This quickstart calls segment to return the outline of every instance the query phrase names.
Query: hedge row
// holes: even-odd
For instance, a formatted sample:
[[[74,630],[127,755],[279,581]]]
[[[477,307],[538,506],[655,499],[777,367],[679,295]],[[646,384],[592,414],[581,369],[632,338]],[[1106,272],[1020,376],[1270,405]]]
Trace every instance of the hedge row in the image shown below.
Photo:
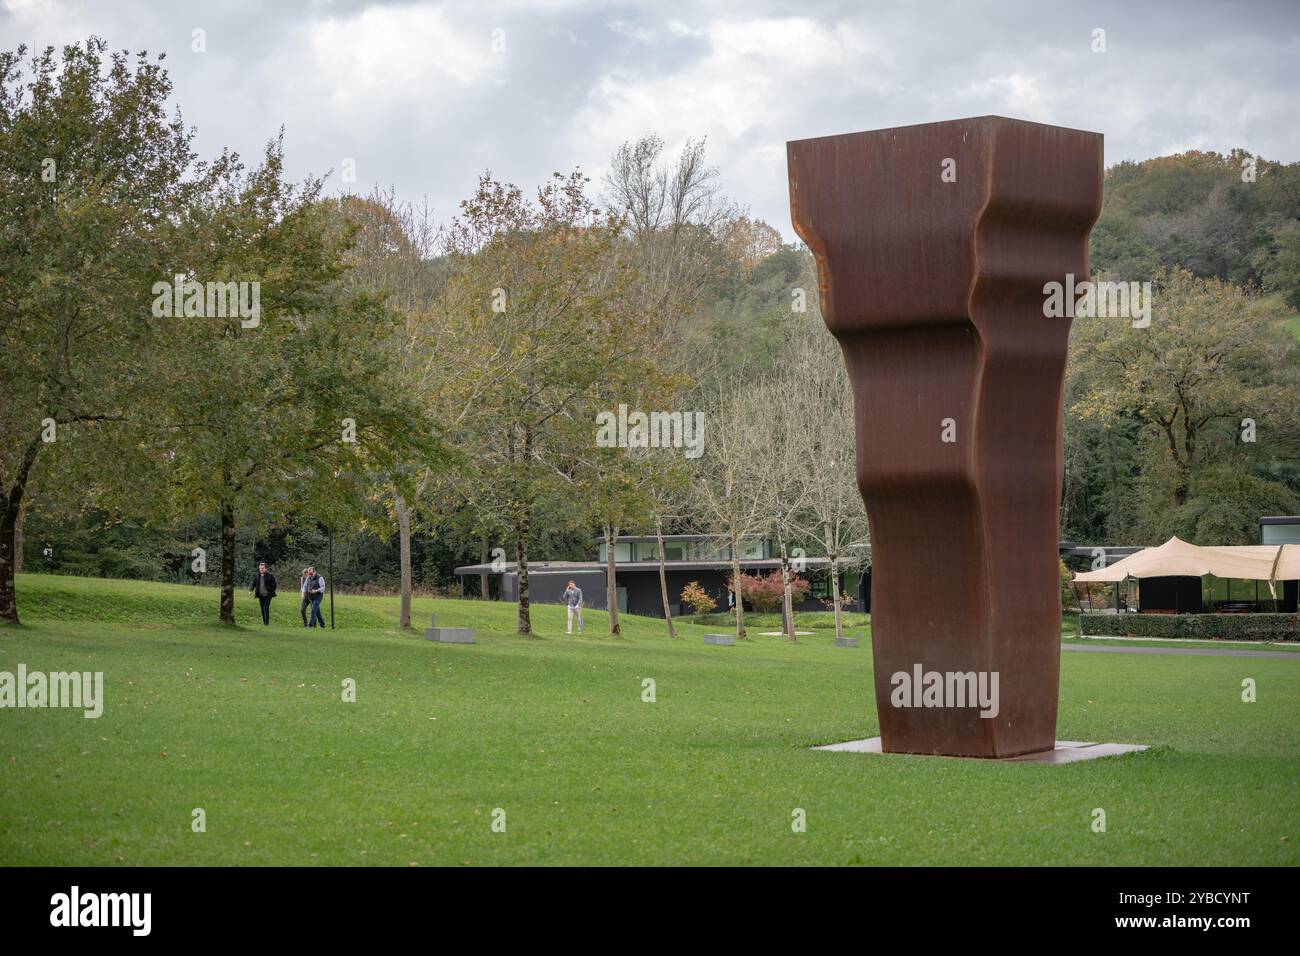
[[[1084,612],[1081,616],[1081,635],[1086,636],[1118,636],[1210,640],[1300,641],[1300,614],[1262,613],[1239,614],[1105,614]]]
[[[796,629],[829,629],[834,627],[834,614],[830,611],[795,611]],[[745,618],[746,627],[780,629],[783,623],[780,613],[766,613],[746,611]],[[687,614],[686,618],[698,624],[709,626],[735,628],[735,617],[729,613],[715,613],[697,617]],[[870,623],[870,615],[863,613],[846,611],[841,613],[843,627],[856,627],[865,626]]]

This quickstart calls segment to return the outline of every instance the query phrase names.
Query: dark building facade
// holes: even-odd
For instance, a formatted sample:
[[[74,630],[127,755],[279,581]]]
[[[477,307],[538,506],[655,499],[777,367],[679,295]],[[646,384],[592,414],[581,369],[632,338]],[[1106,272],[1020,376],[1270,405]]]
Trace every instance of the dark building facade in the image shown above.
[[[727,609],[729,590],[726,583],[731,574],[730,549],[725,539],[710,536],[664,535],[666,576],[670,607],[674,616],[691,611],[681,606],[681,593],[692,581],[697,583],[716,601],[719,610]],[[619,611],[648,616],[664,616],[660,585],[657,540],[652,536],[628,536],[616,543],[615,568]],[[605,546],[601,541],[598,560],[587,562],[529,562],[528,571],[530,601],[541,603],[559,603],[570,579],[582,588],[586,607],[607,610]],[[462,590],[477,590],[479,577],[485,573],[497,580],[496,595],[501,600],[518,601],[518,567],[512,562],[456,567]],[[797,611],[825,610],[831,599],[829,561],[823,557],[804,557],[800,551],[793,553],[811,587],[806,598],[794,606]],[[869,555],[861,550],[852,561],[841,561],[841,590],[851,597],[844,610],[869,611]],[[764,574],[781,569],[768,539],[754,538],[741,542],[740,570],[747,574]]]

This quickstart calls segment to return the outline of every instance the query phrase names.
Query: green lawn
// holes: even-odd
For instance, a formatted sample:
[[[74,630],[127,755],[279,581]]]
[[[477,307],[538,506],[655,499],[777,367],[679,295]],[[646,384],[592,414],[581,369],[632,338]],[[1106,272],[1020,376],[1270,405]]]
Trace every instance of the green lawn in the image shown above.
[[[1224,650],[1257,651],[1279,651],[1300,654],[1300,643],[1294,642],[1245,641],[1233,640],[1211,640],[1203,641],[1183,639],[1171,639],[1157,638],[1145,639],[1135,638],[1075,637],[1072,630],[1062,635],[1066,644],[1089,645],[1108,647],[1179,648],[1200,648]]]
[[[1300,314],[1292,313],[1281,320],[1282,327],[1287,330],[1300,341]],[[1277,292],[1264,296],[1260,300],[1262,304],[1278,306],[1285,309],[1284,295],[1280,292]]]
[[[794,645],[766,637],[735,647],[705,646],[702,627],[681,622],[682,641],[667,639],[662,622],[624,616],[625,638],[601,636],[604,615],[589,612],[587,637],[565,638],[561,607],[537,607],[538,639],[513,636],[513,604],[416,600],[420,625],[435,606],[441,624],[478,627],[475,646],[439,645],[394,628],[395,599],[341,597],[336,632],[296,628],[293,596],[277,602],[277,626],[254,625],[256,602],[241,592],[238,630],[214,626],[216,592],[188,587],[22,575],[18,581],[24,628],[0,630],[0,669],[104,671],[106,711],[97,721],[70,710],[0,710],[0,864],[873,864],[1295,864],[1300,840],[1300,660],[1088,654],[1063,654],[1060,738],[1154,744],[1151,752],[1062,766],[811,752],[809,745],[874,735],[870,647],[839,649],[825,630]],[[1258,703],[1239,701],[1244,677],[1258,681]],[[356,680],[357,703],[340,700],[344,678]],[[206,811],[207,832],[191,832],[193,809]],[[806,811],[807,832],[791,832],[793,809]],[[1091,832],[1092,810],[1107,814],[1107,833]],[[657,702],[641,701],[644,678],[656,681]],[[506,810],[506,833],[491,830],[495,807]]]

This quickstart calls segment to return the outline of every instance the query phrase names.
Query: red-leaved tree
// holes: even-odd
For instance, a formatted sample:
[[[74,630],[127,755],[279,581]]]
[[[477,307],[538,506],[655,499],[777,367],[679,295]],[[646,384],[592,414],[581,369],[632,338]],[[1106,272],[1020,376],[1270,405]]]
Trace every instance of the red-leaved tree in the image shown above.
[[[781,572],[776,570],[760,575],[740,574],[742,592],[758,612],[775,612],[781,605],[784,593],[784,587]],[[810,586],[808,581],[796,575],[791,576],[791,593],[792,603],[800,602],[807,596]],[[728,587],[735,593],[734,578],[728,577]]]

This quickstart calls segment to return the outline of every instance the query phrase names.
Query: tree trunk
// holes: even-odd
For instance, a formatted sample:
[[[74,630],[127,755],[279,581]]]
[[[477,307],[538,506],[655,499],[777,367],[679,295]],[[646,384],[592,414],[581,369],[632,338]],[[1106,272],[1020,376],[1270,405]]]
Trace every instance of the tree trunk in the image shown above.
[[[221,546],[220,623],[231,625],[235,625],[234,606],[235,542],[235,521],[233,504],[224,501],[221,506]]]
[[[480,590],[480,600],[489,600],[490,588],[489,572],[485,571],[481,571],[479,576]],[[481,540],[480,563],[487,566],[490,556],[490,542],[487,536],[483,536]]]
[[[1180,468],[1178,478],[1173,493],[1173,502],[1176,508],[1180,508],[1185,505],[1188,497],[1190,484],[1190,479]]]
[[[787,546],[784,535],[780,535],[780,555],[783,589],[782,606],[783,628],[788,640],[795,642],[797,639],[795,634],[792,601],[792,586]]]
[[[738,640],[746,640],[746,633],[744,623],[744,615],[742,588],[740,568],[739,541],[733,526],[730,533],[732,573],[732,584],[736,622],[736,634]]]
[[[15,577],[18,560],[16,550],[17,537],[16,532],[28,478],[43,443],[38,436],[25,447],[13,485],[6,491],[0,491],[0,621],[16,625],[20,623],[17,609]]]
[[[664,544],[662,532],[662,517],[656,514],[655,521],[655,529],[658,548],[658,563],[662,602],[669,635],[672,639],[678,637],[672,617],[666,575],[666,564]]]
[[[525,425],[521,460],[523,464],[524,477],[521,498],[524,502],[517,530],[517,564],[519,588],[518,617],[518,634],[528,636],[532,635],[529,595],[527,555],[527,541],[530,531],[532,493],[529,483],[532,449],[532,434],[530,429]]]
[[[833,593],[832,597],[833,603],[835,635],[837,640],[843,639],[842,609],[839,572],[836,555],[830,555],[830,574]]]
[[[607,596],[607,604],[609,612],[609,632],[613,637],[621,634],[618,617],[616,569],[615,550],[619,534],[619,528],[606,524],[603,528],[606,548]]]
[[[0,621],[16,625],[20,623],[16,603],[15,577],[16,569],[16,528],[20,507],[9,494],[0,498]]]
[[[411,563],[411,531],[410,510],[400,493],[395,500],[395,508],[398,520],[399,542],[400,586],[399,629],[407,629],[411,627],[412,572]]]
[[[830,569],[836,640],[843,639],[842,609],[840,577],[837,560],[838,556],[830,526],[828,522],[824,527],[824,541],[830,564]]]
[[[518,624],[517,633],[528,636],[532,634],[529,600],[529,591],[527,557],[526,531],[522,527],[516,543],[519,594],[518,609]]]
[[[26,509],[26,501],[19,505],[18,515],[15,524],[14,557],[14,567],[15,573],[22,573],[24,569],[24,528]]]
[[[1190,480],[1192,439],[1190,429],[1190,423],[1185,422],[1187,431],[1184,445],[1188,452],[1186,456],[1180,454],[1175,429],[1175,424],[1178,414],[1175,409],[1174,415],[1168,420],[1157,418],[1166,436],[1168,448],[1176,470],[1176,480],[1172,495],[1174,507],[1181,508],[1186,502],[1189,491]]]

